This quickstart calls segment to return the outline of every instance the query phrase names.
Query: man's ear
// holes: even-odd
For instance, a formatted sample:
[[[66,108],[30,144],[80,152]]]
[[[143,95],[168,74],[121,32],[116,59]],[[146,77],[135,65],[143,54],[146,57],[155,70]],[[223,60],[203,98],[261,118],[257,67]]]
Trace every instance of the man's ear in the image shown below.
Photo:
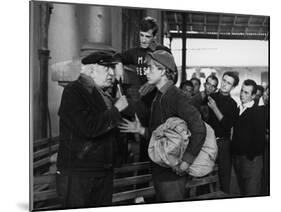
[[[161,69],[161,76],[164,76],[165,75],[167,70],[166,71],[166,67],[165,69]]]
[[[252,98],[255,99],[256,95],[257,94],[252,94]]]

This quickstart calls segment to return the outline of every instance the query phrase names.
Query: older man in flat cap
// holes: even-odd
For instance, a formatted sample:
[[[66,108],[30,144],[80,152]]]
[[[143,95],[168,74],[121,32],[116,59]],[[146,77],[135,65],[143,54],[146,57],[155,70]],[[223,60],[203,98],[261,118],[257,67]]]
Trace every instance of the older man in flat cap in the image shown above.
[[[64,89],[59,110],[60,122],[60,140],[57,163],[58,170],[57,181],[58,192],[63,200],[64,206],[70,208],[99,206],[104,205],[109,205],[112,203],[113,183],[113,171],[114,151],[116,143],[116,137],[117,127],[121,118],[120,112],[124,110],[128,104],[126,97],[122,96],[114,103],[111,98],[105,91],[107,88],[112,86],[115,78],[115,67],[118,62],[110,53],[99,52],[95,52],[82,59],[82,66],[79,78],[67,85]]]
[[[183,156],[181,163],[174,169],[163,167],[153,162],[152,165],[152,173],[153,181],[156,193],[156,197],[157,201],[162,202],[179,200],[183,200],[186,198],[185,193],[185,185],[187,181],[186,173],[189,166],[193,162],[200,151],[205,140],[206,132],[205,126],[197,109],[190,104],[184,93],[173,84],[174,77],[176,76],[176,65],[173,56],[165,50],[158,50],[148,54],[148,68],[146,71],[146,76],[149,84],[155,85],[158,91],[152,103],[149,126],[147,128],[142,126],[137,117],[136,116],[136,121],[132,122],[124,119],[124,122],[120,126],[121,131],[126,132],[138,133],[149,138],[150,138],[153,131],[171,117],[177,117],[186,121],[191,133],[190,142]]]

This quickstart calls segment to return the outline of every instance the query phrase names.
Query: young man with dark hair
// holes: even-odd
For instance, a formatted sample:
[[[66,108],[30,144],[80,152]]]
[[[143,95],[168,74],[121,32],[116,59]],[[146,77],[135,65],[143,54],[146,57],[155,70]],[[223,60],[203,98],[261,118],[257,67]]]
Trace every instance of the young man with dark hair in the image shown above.
[[[254,80],[247,79],[244,82],[241,89],[240,96],[241,103],[239,106],[239,116],[235,122],[234,127],[231,149],[233,156],[233,163],[241,193],[243,195],[257,195],[261,194],[261,182],[262,178],[263,158],[263,154],[265,146],[265,125],[264,114],[260,107],[254,104],[254,100],[257,89],[257,86]]]
[[[187,125],[191,132],[190,141],[180,163],[179,163],[175,169],[163,167],[153,162],[152,163],[152,176],[156,194],[156,199],[161,202],[166,201],[184,200],[186,198],[185,193],[185,187],[187,179],[186,175],[188,167],[192,164],[194,160],[199,153],[205,140],[206,133],[206,129],[199,112],[191,105],[181,90],[176,87],[173,83],[173,80],[176,74],[176,66],[172,55],[167,52],[162,50],[159,50],[149,54],[148,61],[149,65],[146,71],[146,76],[149,84],[155,85],[158,91],[153,101],[151,109],[149,126],[146,128],[142,126],[137,117],[134,122],[125,119],[120,128],[123,132],[138,133],[149,138],[150,138],[153,131],[171,117],[177,117],[186,121]]]
[[[192,104],[198,109],[201,114],[204,121],[206,121],[208,120],[209,112],[209,108],[207,104],[208,102],[208,96],[216,92],[218,84],[218,79],[215,75],[211,75],[207,77],[205,82],[204,85],[204,91],[199,92],[198,94],[193,96],[191,99],[191,104]]]
[[[263,96],[264,91],[264,87],[261,85],[257,85],[257,89],[254,100],[255,104],[255,105],[259,105],[260,98]]]
[[[164,46],[157,43],[156,38],[159,28],[156,19],[149,17],[145,17],[141,22],[139,28],[139,38],[140,46],[138,47],[132,48],[122,53],[122,62],[125,67],[125,75],[127,79],[125,83],[130,89],[134,95],[129,97],[129,109],[127,115],[134,116],[133,111],[137,113],[141,121],[144,125],[148,124],[149,114],[150,108],[154,97],[157,91],[154,85],[147,84],[147,79],[145,75],[145,71],[147,67],[146,57],[148,53],[153,52],[157,50],[164,50],[171,53],[170,49]],[[148,146],[148,141],[144,141],[142,137],[142,141],[140,144],[140,161],[145,161],[149,160],[146,150]],[[130,76],[133,80],[133,85],[130,79],[128,79]]]
[[[181,81],[180,88],[185,94],[189,100],[191,99],[193,92],[193,85],[191,81],[190,80],[186,80],[182,82]]]
[[[200,89],[201,83],[200,79],[199,79],[195,77],[191,78],[190,80],[192,83],[194,88],[193,95],[194,96],[199,94],[200,93]]]
[[[210,109],[209,117],[207,123],[209,123],[214,130],[217,139],[218,149],[218,171],[221,189],[224,193],[229,193],[230,191],[231,168],[232,168],[231,162],[230,143],[231,129],[238,114],[237,104],[234,100],[230,95],[231,90],[239,84],[239,78],[235,72],[225,72],[222,77],[221,86],[218,92],[211,94],[208,98],[208,105]]]

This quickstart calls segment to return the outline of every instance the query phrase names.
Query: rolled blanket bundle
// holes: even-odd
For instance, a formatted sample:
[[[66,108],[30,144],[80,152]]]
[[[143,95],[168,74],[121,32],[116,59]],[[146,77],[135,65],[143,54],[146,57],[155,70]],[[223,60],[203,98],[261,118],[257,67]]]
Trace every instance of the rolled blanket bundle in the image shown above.
[[[177,117],[171,117],[164,123],[157,128],[152,134],[149,145],[148,149],[148,153],[151,160],[161,166],[166,167],[174,168],[182,162],[182,158],[185,151],[187,147],[189,142],[189,138],[191,134],[185,121]],[[205,123],[206,129],[206,138],[202,148],[192,164],[189,166],[188,173],[193,176],[200,177],[208,174],[212,171],[215,164],[217,153],[217,147],[215,135],[213,129],[209,125]]]

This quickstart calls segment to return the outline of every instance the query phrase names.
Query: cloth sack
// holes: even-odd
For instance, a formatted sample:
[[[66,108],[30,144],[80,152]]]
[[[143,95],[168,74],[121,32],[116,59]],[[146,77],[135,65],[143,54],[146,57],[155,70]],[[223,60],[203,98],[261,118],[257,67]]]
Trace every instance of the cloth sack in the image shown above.
[[[159,165],[163,167],[167,167],[173,168],[177,166],[182,162],[182,158],[185,151],[187,147],[189,142],[189,138],[191,134],[185,121],[177,117],[172,117],[168,119],[161,125],[155,130],[153,132],[150,141],[148,149],[148,153],[151,160]],[[187,171],[191,175],[197,177],[201,177],[208,174],[212,171],[215,164],[217,153],[217,147],[215,135],[213,129],[205,122],[206,130],[206,137],[205,141],[201,150]]]

